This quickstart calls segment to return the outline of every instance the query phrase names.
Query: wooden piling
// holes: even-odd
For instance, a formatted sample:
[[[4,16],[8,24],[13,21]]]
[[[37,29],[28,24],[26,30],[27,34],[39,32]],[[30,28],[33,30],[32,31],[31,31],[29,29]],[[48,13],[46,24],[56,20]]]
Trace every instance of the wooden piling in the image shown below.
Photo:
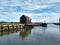
[[[1,30],[3,33],[3,28],[5,27],[1,26]]]
[[[16,27],[16,33],[18,29],[18,28],[17,24],[15,27]]]
[[[12,25],[12,29],[14,30],[14,25]]]
[[[8,31],[9,29],[9,24],[7,27]]]

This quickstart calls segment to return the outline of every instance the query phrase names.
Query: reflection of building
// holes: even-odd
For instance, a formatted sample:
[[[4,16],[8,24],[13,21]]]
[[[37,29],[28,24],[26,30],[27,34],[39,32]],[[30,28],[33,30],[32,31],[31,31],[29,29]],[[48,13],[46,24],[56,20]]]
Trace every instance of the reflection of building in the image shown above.
[[[27,16],[23,15],[20,17],[20,23],[24,24],[28,24],[31,23],[31,18]]]
[[[32,33],[31,32],[32,26],[31,28],[27,28],[21,29],[20,34],[21,38],[23,39],[28,36],[30,36],[28,35]]]

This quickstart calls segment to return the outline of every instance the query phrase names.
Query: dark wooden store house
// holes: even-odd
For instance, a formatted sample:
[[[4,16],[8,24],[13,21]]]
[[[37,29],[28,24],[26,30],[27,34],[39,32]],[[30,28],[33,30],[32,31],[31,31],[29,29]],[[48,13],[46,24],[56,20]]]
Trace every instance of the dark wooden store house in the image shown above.
[[[25,24],[30,24],[31,22],[31,18],[29,16],[23,15],[20,17],[20,23]]]

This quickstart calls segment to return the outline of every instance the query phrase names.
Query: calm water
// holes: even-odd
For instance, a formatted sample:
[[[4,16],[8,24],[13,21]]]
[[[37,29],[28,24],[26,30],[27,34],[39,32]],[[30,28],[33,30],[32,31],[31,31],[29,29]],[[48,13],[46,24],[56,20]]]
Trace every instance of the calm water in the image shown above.
[[[0,45],[60,45],[60,26],[52,24],[48,24],[48,26],[47,27],[43,27],[37,26],[36,27],[23,29],[13,30],[8,31],[0,32]]]

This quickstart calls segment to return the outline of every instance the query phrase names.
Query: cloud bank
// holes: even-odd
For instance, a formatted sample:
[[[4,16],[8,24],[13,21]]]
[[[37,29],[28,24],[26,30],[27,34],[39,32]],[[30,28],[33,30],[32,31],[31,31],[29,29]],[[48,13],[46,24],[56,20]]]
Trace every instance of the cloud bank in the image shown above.
[[[47,22],[59,22],[60,14],[60,0],[0,0],[0,21],[14,21],[12,22],[17,21],[19,22],[19,17],[23,14],[30,16],[32,18],[32,22],[43,22],[45,20]]]

